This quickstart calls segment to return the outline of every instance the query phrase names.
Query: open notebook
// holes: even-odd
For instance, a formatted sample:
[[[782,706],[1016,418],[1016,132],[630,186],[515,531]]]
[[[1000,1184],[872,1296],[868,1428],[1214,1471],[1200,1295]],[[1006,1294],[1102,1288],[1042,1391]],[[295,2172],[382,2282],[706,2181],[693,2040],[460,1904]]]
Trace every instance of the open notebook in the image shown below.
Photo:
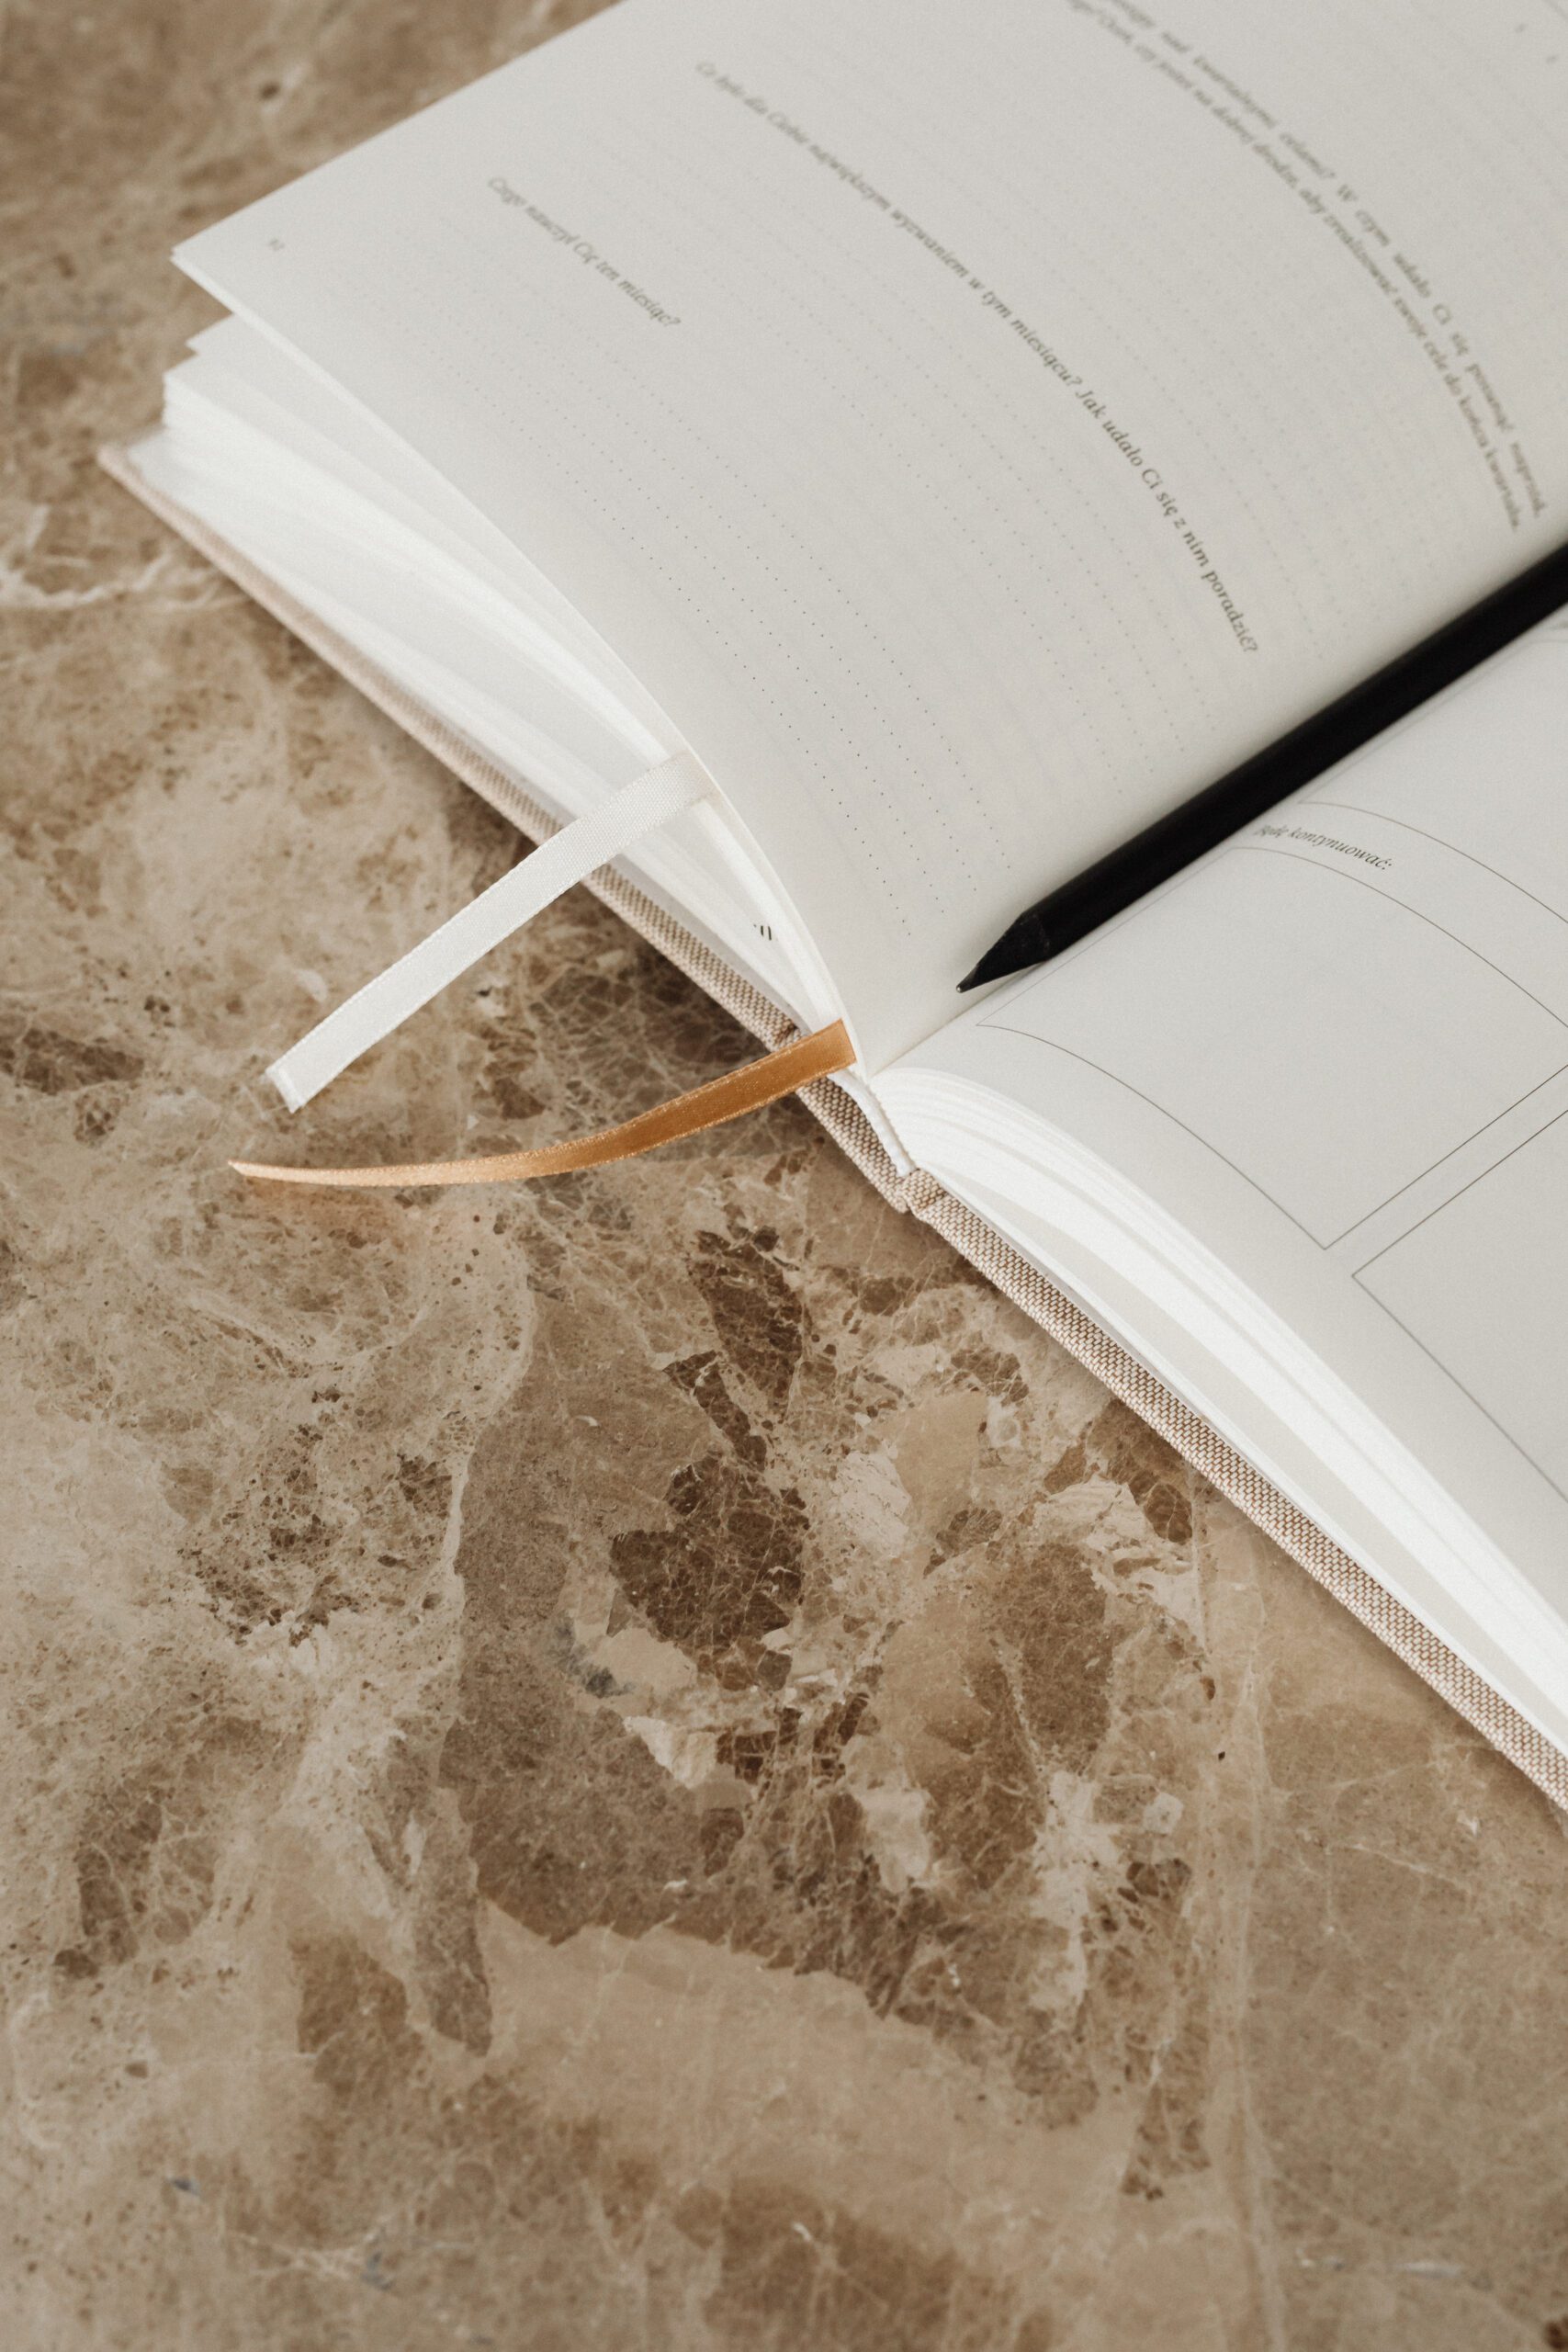
[[[928,1218],[1078,1352],[1560,1800],[1568,1788],[1568,616],[1538,628],[1054,963],[972,999],[955,984],[1018,910],[1528,567],[1568,536],[1568,17],[1557,0],[1382,0],[1383,4],[1095,0],[620,0],[620,6],[194,239],[177,257],[230,312],[168,378],[163,424],[109,461],[125,479],[536,837],[587,817],[557,854],[597,887],[767,1038],[840,1034],[850,1066],[807,1094],[888,1194]],[[349,1035],[276,1071],[297,1103],[406,1007],[392,989]]]

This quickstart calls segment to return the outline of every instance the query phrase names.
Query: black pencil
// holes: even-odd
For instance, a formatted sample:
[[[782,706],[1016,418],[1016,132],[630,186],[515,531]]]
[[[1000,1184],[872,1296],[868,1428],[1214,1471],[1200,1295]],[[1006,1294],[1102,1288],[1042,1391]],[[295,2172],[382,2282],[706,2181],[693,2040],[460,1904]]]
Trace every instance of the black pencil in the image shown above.
[[[1051,959],[1172,876],[1251,820],[1287,797],[1568,602],[1568,546],[1562,547],[1260,752],[1209,786],[1019,915],[958,985],[965,991]]]

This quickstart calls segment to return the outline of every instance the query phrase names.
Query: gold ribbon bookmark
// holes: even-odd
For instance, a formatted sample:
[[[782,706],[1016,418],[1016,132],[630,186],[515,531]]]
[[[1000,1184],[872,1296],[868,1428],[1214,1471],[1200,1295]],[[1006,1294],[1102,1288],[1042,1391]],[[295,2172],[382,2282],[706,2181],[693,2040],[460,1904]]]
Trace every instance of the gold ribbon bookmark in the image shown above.
[[[838,1021],[650,1111],[583,1137],[534,1148],[468,1159],[365,1167],[314,1168],[231,1161],[235,1171],[251,1179],[335,1188],[471,1185],[529,1179],[594,1167],[634,1157],[667,1143],[693,1136],[775,1102],[816,1080],[845,1070],[854,1061],[854,1048],[844,1023]]]

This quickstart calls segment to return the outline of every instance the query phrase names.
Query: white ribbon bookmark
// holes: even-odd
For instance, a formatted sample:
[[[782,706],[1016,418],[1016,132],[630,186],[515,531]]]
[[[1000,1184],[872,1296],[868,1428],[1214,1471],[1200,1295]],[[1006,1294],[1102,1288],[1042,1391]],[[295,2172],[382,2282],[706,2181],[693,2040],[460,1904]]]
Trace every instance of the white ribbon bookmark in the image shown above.
[[[469,967],[570,888],[617,856],[632,842],[709,795],[712,785],[693,757],[683,752],[644,774],[595,810],[570,823],[317,1025],[266,1071],[290,1110],[299,1110],[338,1075]]]

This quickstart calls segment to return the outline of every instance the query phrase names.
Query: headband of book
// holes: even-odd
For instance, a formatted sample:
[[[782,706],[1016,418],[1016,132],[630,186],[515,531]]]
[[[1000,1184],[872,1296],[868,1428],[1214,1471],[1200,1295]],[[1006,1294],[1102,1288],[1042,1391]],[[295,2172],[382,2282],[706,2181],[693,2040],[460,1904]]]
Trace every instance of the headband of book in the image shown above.
[[[299,1110],[360,1057],[570,888],[609,863],[639,839],[708,796],[712,786],[694,759],[682,752],[654,767],[551,838],[384,972],[362,988],[270,1066],[266,1073],[291,1111]],[[661,1106],[583,1137],[515,1152],[448,1161],[327,1168],[232,1161],[235,1170],[248,1178],[335,1188],[459,1185],[523,1180],[607,1164],[722,1124],[848,1068],[855,1057],[845,1024],[836,1022]]]

